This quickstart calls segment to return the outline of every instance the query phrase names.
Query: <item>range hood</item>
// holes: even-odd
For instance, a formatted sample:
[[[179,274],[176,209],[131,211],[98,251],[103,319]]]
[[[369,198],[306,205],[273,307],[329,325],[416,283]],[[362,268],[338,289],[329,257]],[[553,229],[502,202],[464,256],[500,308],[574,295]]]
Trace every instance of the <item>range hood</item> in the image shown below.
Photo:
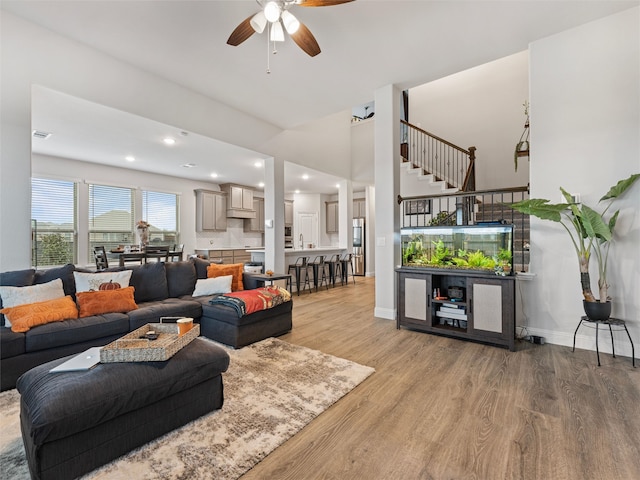
[[[240,209],[227,209],[226,214],[227,218],[256,219],[256,211]]]

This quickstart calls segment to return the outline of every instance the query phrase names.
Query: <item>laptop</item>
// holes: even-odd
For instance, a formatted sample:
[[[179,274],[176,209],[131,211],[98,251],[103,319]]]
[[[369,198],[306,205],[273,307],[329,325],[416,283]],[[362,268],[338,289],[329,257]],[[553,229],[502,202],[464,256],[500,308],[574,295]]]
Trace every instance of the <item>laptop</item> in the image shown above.
[[[91,369],[100,362],[100,353],[101,347],[93,347],[49,370],[50,373],[74,371],[82,371]]]

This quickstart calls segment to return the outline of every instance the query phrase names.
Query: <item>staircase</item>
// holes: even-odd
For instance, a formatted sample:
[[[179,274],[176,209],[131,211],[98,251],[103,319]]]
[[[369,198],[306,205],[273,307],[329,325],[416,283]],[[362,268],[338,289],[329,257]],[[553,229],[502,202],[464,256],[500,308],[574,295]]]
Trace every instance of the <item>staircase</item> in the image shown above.
[[[475,147],[464,149],[413,125],[401,119],[401,133],[403,140],[400,150],[401,156],[409,171],[416,171],[421,175],[429,178],[430,182],[444,182],[444,189],[454,189],[458,191],[473,191],[475,187]]]

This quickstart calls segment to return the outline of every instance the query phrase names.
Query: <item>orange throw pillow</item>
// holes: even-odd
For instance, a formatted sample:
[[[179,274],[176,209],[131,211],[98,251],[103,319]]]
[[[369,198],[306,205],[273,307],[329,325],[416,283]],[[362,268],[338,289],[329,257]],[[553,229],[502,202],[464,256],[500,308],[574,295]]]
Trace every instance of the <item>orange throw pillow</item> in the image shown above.
[[[76,305],[71,296],[64,297],[45,301],[4,308],[0,312],[7,316],[11,323],[11,330],[17,333],[26,332],[32,327],[45,324],[52,322],[78,318],[78,311]]]
[[[240,291],[244,290],[243,285],[243,275],[244,263],[239,263],[237,264],[210,264],[207,269],[207,278],[213,278],[222,276],[233,275],[232,284],[232,291]]]
[[[79,316],[80,318],[107,313],[125,313],[138,308],[134,298],[134,287],[130,286],[124,288],[113,290],[92,291],[76,293],[76,298],[79,310]]]

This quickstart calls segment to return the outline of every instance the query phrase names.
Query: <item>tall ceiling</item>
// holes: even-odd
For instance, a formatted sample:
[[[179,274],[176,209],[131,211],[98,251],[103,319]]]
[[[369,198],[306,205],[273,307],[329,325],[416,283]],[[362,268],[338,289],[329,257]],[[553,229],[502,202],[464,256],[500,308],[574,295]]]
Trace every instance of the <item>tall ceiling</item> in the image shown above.
[[[277,46],[277,54],[271,54],[265,33],[255,34],[236,48],[225,43],[236,26],[261,8],[254,0],[165,0],[161,1],[65,0],[1,0],[2,9],[151,73],[285,129],[372,101],[377,88],[391,84],[406,89],[527,49],[530,42],[610,14],[638,5],[640,1],[545,1],[505,0],[499,1],[359,0],[336,6],[316,8],[295,6],[289,10],[312,31],[322,50],[318,57],[309,57],[289,37]],[[266,73],[268,60],[271,73]]]

